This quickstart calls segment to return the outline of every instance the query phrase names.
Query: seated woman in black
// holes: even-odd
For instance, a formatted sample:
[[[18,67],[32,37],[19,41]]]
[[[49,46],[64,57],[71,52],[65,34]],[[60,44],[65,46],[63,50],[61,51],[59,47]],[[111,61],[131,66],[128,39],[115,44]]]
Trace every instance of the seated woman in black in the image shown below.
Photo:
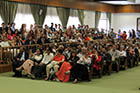
[[[71,62],[72,67],[70,71],[71,73],[71,77],[72,77],[74,81],[72,82],[77,83],[78,81],[79,80],[85,80],[90,81],[88,73],[88,67],[87,66],[91,64],[91,60],[88,53],[85,54],[81,56],[81,58],[78,57],[76,51],[75,53],[73,52],[69,60],[70,60],[70,64]]]
[[[71,54],[70,58],[68,60],[72,66],[74,66],[80,58],[78,57],[76,51],[72,51]]]

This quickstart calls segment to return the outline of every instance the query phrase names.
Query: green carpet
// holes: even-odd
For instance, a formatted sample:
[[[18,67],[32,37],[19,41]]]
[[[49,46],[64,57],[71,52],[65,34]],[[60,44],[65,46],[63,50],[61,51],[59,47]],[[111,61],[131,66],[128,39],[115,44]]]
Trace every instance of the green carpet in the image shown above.
[[[90,82],[81,82],[77,84],[72,84],[71,82],[67,83],[56,82],[39,80],[34,80],[19,78],[15,78],[11,77],[13,73],[12,72],[8,73],[4,73],[0,74],[0,93],[75,93],[73,92],[82,93],[119,93],[140,93],[140,90],[137,89],[140,87],[140,66],[131,69],[125,70],[127,71],[122,71],[116,74],[117,73],[114,73],[110,76],[104,76],[103,78],[99,79],[94,79]]]

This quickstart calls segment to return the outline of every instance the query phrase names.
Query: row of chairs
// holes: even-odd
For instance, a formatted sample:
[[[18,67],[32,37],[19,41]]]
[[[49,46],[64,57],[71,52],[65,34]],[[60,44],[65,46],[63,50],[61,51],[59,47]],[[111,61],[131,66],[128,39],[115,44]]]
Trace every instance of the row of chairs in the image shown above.
[[[118,60],[117,58],[115,63],[117,64],[113,64],[113,62],[112,62],[109,64],[105,63],[107,62],[102,61],[100,65],[101,67],[102,68],[98,71],[93,69],[93,63],[92,63],[90,68],[89,75],[90,79],[91,79],[96,76],[98,76],[100,78],[104,75],[108,74],[109,76],[112,72],[116,71],[117,73],[121,70],[127,70],[128,68],[132,68],[136,66],[138,66],[140,59],[140,57],[135,58],[137,57],[133,56],[130,56],[132,57],[119,57]]]

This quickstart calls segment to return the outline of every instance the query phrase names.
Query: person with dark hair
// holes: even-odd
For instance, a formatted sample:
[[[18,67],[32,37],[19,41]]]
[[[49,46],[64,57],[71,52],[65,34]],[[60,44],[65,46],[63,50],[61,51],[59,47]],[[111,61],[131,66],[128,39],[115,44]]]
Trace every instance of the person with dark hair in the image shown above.
[[[102,66],[102,57],[103,56],[99,55],[99,52],[95,50],[95,51],[92,57],[93,68],[93,72],[95,72],[99,77],[100,79],[102,76],[102,72],[101,74]]]
[[[11,30],[8,30],[7,37],[8,40],[12,40],[13,38],[13,34],[12,36]]]
[[[114,29],[112,27],[110,34],[109,32],[109,36],[111,39],[115,39],[116,37],[116,33],[114,33]]]
[[[16,30],[15,25],[17,24],[13,23],[12,22],[10,29],[12,34],[14,34]]]
[[[125,40],[127,39],[127,35],[125,30],[122,35],[122,39]]]
[[[111,69],[112,61],[112,55],[111,57],[112,53],[112,49],[111,51],[112,46],[110,44],[108,47],[108,51],[104,48],[103,47],[102,51],[103,65],[103,70],[104,72],[102,73],[106,74],[106,72],[109,76],[111,73],[111,71],[112,67]]]
[[[134,29],[132,29],[132,38],[136,38],[136,34]]]
[[[57,78],[61,81],[64,82],[68,82],[70,80],[70,76],[72,76],[71,70],[72,66],[74,66],[80,58],[77,56],[75,55],[78,54],[74,51],[72,51],[72,53],[69,59],[67,61],[69,62],[63,62],[63,64],[62,64],[60,69],[56,74]]]
[[[24,65],[19,66],[21,67],[16,68],[16,70],[21,71],[23,70],[21,69],[24,69],[25,75],[33,76],[32,75],[32,73],[34,73],[32,70],[34,69],[32,67],[36,65],[39,65],[43,57],[41,53],[41,51],[42,50],[38,49],[37,48],[36,53],[33,54],[31,59],[26,60],[23,64]]]
[[[0,33],[3,33],[1,32],[6,31],[6,33],[8,29],[5,24],[6,23],[2,23],[0,29]]]
[[[119,50],[116,49],[116,45],[113,45],[112,56],[112,69],[116,71],[117,72],[119,72],[119,68],[120,70],[119,65],[119,58],[120,54],[119,56]]]
[[[34,41],[32,36],[31,36],[27,39],[26,39],[24,44],[27,45],[35,44],[35,41]]]
[[[46,47],[46,53],[45,53],[43,58],[39,65],[38,64],[39,68],[38,74],[44,73],[45,75],[46,73],[46,66],[53,60],[54,56],[53,52],[51,47]]]
[[[26,53],[23,47],[20,48],[20,53],[15,57],[12,64],[13,66],[13,72],[16,73],[12,76],[15,77],[21,77],[22,76],[22,72],[21,71],[16,69],[17,68],[21,66],[25,61],[26,60],[27,60],[29,56],[27,52]]]
[[[56,52],[58,52],[54,57],[52,62],[51,60],[51,63],[47,65],[46,70],[47,78],[46,76],[45,80],[48,80],[50,75],[50,69],[53,68],[54,68],[55,75],[58,71],[58,69],[60,66],[59,67],[60,63],[61,63],[65,61],[65,57],[62,53],[64,52],[62,51],[64,50],[60,49]]]
[[[120,66],[121,68],[125,68],[126,70],[126,58],[127,56],[126,51],[124,46],[121,46],[119,51],[120,61]]]
[[[134,67],[135,65],[138,66],[139,62],[138,57],[139,59],[139,54],[140,54],[138,50],[138,45],[136,43],[134,46]]]
[[[53,33],[55,31],[54,24],[55,23],[51,23],[51,27],[49,28]]]
[[[122,34],[120,29],[119,28],[118,34],[118,38],[121,39]]]
[[[88,75],[89,69],[89,67],[91,63],[91,57],[90,59],[89,54],[87,50],[86,51],[80,58],[76,55],[75,54],[71,55],[74,56],[72,57],[76,59],[72,59],[73,65],[72,63],[72,67],[70,71],[71,76],[73,79],[72,78],[73,82],[74,83],[78,83],[79,80],[86,81],[90,81],[89,74]]]

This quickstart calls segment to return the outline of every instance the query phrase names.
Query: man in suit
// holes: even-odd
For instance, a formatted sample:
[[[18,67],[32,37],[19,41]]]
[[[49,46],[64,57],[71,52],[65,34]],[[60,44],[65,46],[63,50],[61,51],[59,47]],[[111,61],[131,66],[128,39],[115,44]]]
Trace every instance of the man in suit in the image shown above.
[[[49,28],[53,33],[55,31],[54,24],[55,23],[51,23],[51,27]]]
[[[6,31],[7,32],[8,31],[8,27],[6,27],[5,23],[2,23],[0,29],[0,33],[3,33],[1,32]]]
[[[30,45],[35,44],[35,42],[32,37],[31,35],[29,38],[29,39],[26,40],[24,44],[26,45]]]
[[[106,50],[108,49],[103,48],[101,53],[103,60],[102,58],[103,62],[103,66],[104,64],[103,69],[103,73],[106,74],[110,75],[111,73],[111,68],[112,62],[111,64],[112,58],[112,57],[110,53],[108,53],[110,52]],[[111,47],[110,45],[109,47]]]
[[[13,34],[14,34],[16,30],[15,25],[17,24],[13,23],[12,22],[10,29],[12,33]]]
[[[12,76],[15,77],[21,77],[22,75],[22,71],[17,71],[16,68],[20,67],[28,58],[29,56],[27,52],[25,51],[23,47],[22,48],[21,46],[20,51],[14,59],[13,62],[13,72],[16,73]]]

